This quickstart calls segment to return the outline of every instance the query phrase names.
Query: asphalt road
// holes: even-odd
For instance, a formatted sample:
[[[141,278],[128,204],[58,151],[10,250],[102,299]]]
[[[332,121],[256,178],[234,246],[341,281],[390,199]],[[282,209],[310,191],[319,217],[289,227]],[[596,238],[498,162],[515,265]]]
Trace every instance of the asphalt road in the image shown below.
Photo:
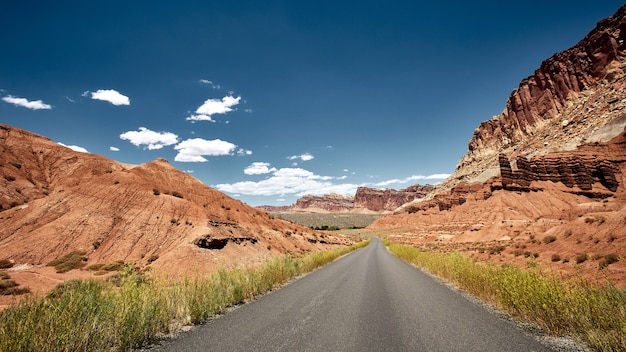
[[[165,342],[154,350],[161,351],[430,351],[481,351],[551,351],[511,322],[498,316],[400,260],[388,252],[379,239],[373,238],[370,245],[338,260],[278,290],[174,339]]]

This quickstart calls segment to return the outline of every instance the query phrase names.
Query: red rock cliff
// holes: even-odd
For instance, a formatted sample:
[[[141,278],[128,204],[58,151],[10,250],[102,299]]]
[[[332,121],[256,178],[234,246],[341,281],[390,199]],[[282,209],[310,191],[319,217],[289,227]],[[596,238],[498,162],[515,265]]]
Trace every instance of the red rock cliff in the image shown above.
[[[626,5],[620,8],[614,15],[599,22],[589,34],[572,48],[556,54],[544,61],[532,75],[521,81],[519,87],[512,92],[502,113],[479,125],[468,144],[469,150],[457,166],[456,179],[470,175],[474,176],[488,168],[497,167],[499,153],[511,154],[514,150],[522,154],[537,153],[546,149],[550,151],[572,149],[577,145],[592,137],[594,133],[612,121],[623,118],[622,111],[626,105],[621,91],[626,86],[624,76],[625,63]]]

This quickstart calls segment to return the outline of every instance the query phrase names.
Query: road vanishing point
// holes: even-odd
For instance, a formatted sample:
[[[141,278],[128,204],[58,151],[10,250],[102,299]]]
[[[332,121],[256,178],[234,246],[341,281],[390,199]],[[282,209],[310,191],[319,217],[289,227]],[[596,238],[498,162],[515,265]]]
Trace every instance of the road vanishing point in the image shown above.
[[[281,288],[173,339],[165,341],[154,351],[326,351],[461,351],[465,352],[514,351],[552,351],[513,322],[491,312],[486,308],[396,257],[389,252],[378,238],[373,238],[370,244]]]

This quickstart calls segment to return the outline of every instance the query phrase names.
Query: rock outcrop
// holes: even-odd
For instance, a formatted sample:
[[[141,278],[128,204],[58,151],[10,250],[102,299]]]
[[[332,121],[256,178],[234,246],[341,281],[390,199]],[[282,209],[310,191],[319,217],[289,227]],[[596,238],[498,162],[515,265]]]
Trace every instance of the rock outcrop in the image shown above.
[[[441,211],[449,210],[455,206],[462,205],[470,199],[476,201],[489,199],[494,191],[501,190],[519,192],[536,192],[545,190],[546,184],[541,182],[559,183],[565,186],[558,188],[564,192],[585,196],[592,199],[602,199],[614,196],[618,189],[622,175],[622,168],[626,166],[626,130],[607,143],[596,142],[583,145],[574,151],[556,152],[541,156],[536,156],[529,159],[525,157],[518,157],[512,162],[505,154],[500,154],[498,158],[500,175],[489,179],[482,183],[468,183],[462,182],[453,187],[447,192],[440,192],[425,200],[408,205],[403,209],[410,214],[435,208]]]
[[[354,208],[353,198],[336,193],[332,193],[321,196],[306,195],[297,200],[293,207],[296,209],[317,209],[332,212],[349,211]]]
[[[625,122],[623,111],[626,107],[626,100],[623,94],[626,84],[624,72],[626,68],[626,6],[622,6],[613,16],[599,22],[589,34],[572,48],[556,54],[544,61],[534,74],[521,81],[519,87],[512,92],[501,114],[481,123],[468,143],[468,151],[458,163],[455,174],[447,184],[470,179],[490,168],[497,168],[499,154],[539,155],[559,150],[572,150],[585,141],[609,141],[616,133],[601,134],[600,129],[616,121],[617,133],[623,129]]]
[[[401,190],[387,189],[382,190],[365,187],[358,187],[354,197],[354,201],[355,207],[359,207],[378,212],[388,211],[392,211],[405,204],[418,199],[422,198],[435,188],[430,185],[415,185]]]
[[[306,195],[297,200],[296,203],[290,206],[261,206],[257,208],[270,212],[277,213],[300,212],[370,212],[379,213],[392,211],[405,204],[425,196],[435,188],[431,185],[414,185],[401,190],[387,189],[378,189],[366,187],[358,187],[354,197],[349,197],[334,193],[320,196]]]

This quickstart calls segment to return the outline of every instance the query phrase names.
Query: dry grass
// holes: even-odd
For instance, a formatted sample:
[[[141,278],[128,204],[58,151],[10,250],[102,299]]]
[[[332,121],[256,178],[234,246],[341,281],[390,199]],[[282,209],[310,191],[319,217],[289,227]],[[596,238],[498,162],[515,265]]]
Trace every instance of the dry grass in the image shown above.
[[[626,342],[626,290],[617,288],[609,282],[593,283],[583,279],[565,280],[555,274],[534,268],[524,270],[514,266],[490,264],[475,261],[459,253],[444,254],[420,251],[413,247],[402,245],[390,245],[390,249],[395,255],[453,283],[469,293],[506,311],[522,319],[536,323],[550,334],[576,336],[598,351],[623,351]]]
[[[44,298],[27,297],[19,303],[0,312],[0,351],[130,351],[175,331],[184,325],[199,323],[216,314],[223,312],[227,307],[247,301],[306,272],[313,270],[355,249],[365,246],[370,241],[365,241],[358,244],[325,252],[312,252],[300,257],[283,256],[274,258],[257,268],[245,268],[228,271],[224,269],[209,275],[190,277],[174,282],[164,279],[149,279],[143,274],[137,272],[132,264],[126,264],[115,281],[95,280],[75,280],[64,283]]]
[[[58,273],[64,273],[74,269],[78,269],[83,267],[86,265],[87,259],[85,256],[86,253],[81,251],[74,251],[67,254],[60,258],[54,260],[47,264],[47,266],[51,266],[55,268]]]

